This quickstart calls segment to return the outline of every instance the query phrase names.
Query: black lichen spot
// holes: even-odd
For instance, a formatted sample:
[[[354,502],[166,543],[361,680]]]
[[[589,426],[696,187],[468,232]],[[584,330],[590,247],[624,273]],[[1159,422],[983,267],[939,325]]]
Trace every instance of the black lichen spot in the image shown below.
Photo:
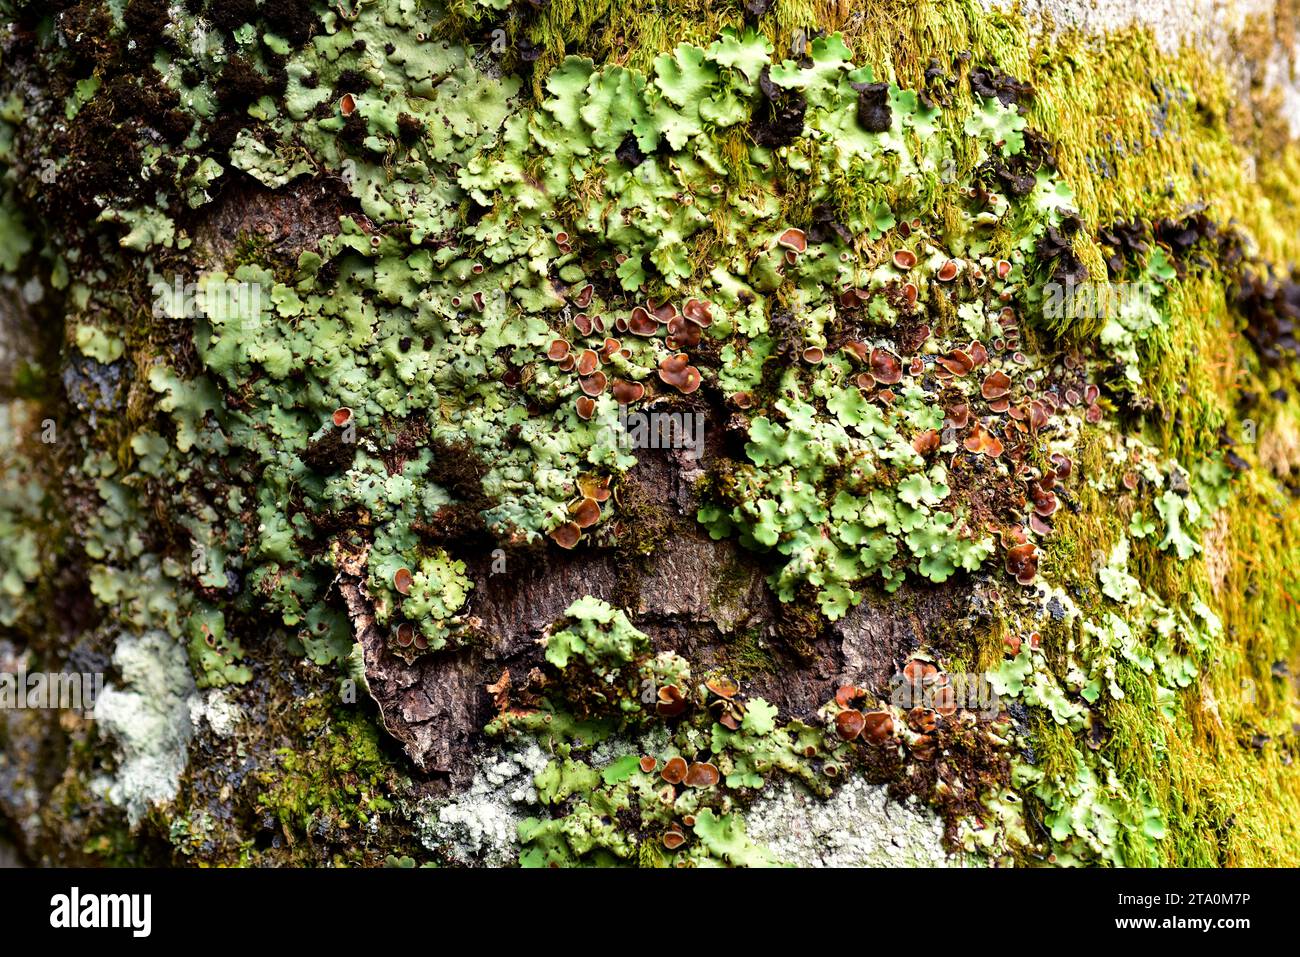
[[[330,289],[335,285],[340,275],[342,264],[342,258],[337,256],[322,263],[316,273],[316,280],[322,289]]]
[[[222,113],[211,122],[205,129],[205,147],[210,154],[218,157],[223,155],[232,148],[239,134],[248,124],[247,117],[231,113]]]
[[[1074,250],[1070,239],[1081,227],[1081,222],[1077,216],[1065,216],[1059,227],[1049,226],[1036,245],[1036,253],[1039,258],[1046,261],[1056,261],[1057,265],[1052,275],[1053,280],[1064,285],[1075,285],[1086,280],[1089,272]]]
[[[1276,367],[1286,360],[1296,358],[1300,351],[1295,337],[1297,322],[1300,318],[1300,286],[1293,278],[1275,279],[1270,268],[1264,273],[1246,271],[1241,280],[1237,296],[1237,305],[1246,319],[1244,334],[1266,366]]]
[[[268,85],[267,92],[274,97],[282,97],[288,89],[288,76],[286,66],[288,57],[266,50],[264,57]]]
[[[94,67],[103,65],[115,51],[118,45],[112,37],[115,29],[113,18],[106,5],[87,2],[69,7],[58,15],[56,22],[63,43],[78,63]]]
[[[172,109],[159,114],[153,121],[154,128],[158,130],[168,142],[174,145],[180,144],[190,132],[193,124],[191,115],[180,109]]]
[[[465,221],[468,226],[473,226],[477,225],[492,207],[490,206],[481,205],[471,197],[467,197],[464,206],[464,215]]]
[[[428,443],[434,454],[428,476],[448,492],[455,501],[435,511],[428,523],[412,522],[412,528],[426,540],[446,544],[456,544],[464,550],[479,552],[492,548],[495,540],[486,528],[482,513],[496,504],[484,491],[482,481],[488,470],[478,455],[465,443],[449,443],[436,440]],[[428,436],[419,435],[413,446],[422,445]]]
[[[160,41],[164,29],[169,23],[167,0],[130,0],[122,14],[127,33],[139,44],[147,40],[156,43]]]
[[[144,142],[163,140],[177,144],[190,129],[190,117],[179,109],[179,95],[159,82],[143,82],[130,74],[117,74],[108,79],[102,91],[83,107],[66,128],[55,131],[50,137],[49,152],[68,156],[58,179],[36,197],[37,206],[51,222],[72,224],[99,215],[101,199],[117,203],[140,203],[153,198],[156,188],[150,186],[141,170],[141,147]],[[165,176],[174,171],[175,158],[165,155],[155,161],[153,174]]]
[[[322,474],[331,474],[350,466],[355,457],[358,443],[348,440],[342,429],[330,429],[309,444],[300,455],[300,460],[311,469]]]
[[[526,37],[518,37],[515,43],[515,48],[520,60],[521,64],[531,64],[537,61],[541,56],[545,49],[540,45],[536,44]]]
[[[411,145],[420,141],[424,134],[426,128],[424,122],[414,115],[407,113],[400,113],[397,122],[400,140],[403,144]]]
[[[1235,452],[1236,442],[1228,432],[1227,427],[1221,427],[1217,436],[1219,447],[1224,451],[1224,460],[1234,471],[1241,472],[1250,471],[1251,465]]]
[[[1015,106],[1022,110],[1028,107],[1034,96],[1034,88],[1028,83],[1020,81],[995,68],[989,67],[977,67],[971,71],[969,78],[972,91],[978,96],[988,99],[996,98],[1005,106]]]
[[[803,95],[798,90],[787,90],[778,86],[771,80],[768,67],[764,67],[759,79],[759,85],[762,95],[751,125],[751,133],[756,145],[771,148],[789,144],[802,134],[807,104]]]
[[[1118,221],[1099,231],[1098,240],[1108,251],[1106,262],[1109,273],[1113,278],[1121,275],[1127,266],[1136,264],[1149,248],[1150,235],[1146,225],[1135,217],[1132,221]]]
[[[615,155],[618,160],[631,168],[635,168],[645,161],[646,157],[634,135],[629,133],[624,138],[615,151]]]
[[[994,156],[983,164],[977,172],[977,178],[991,186],[997,186],[1014,198],[1020,198],[1029,194],[1037,183],[1036,175],[1039,169],[1056,170],[1056,163],[1051,146],[1047,139],[1035,130],[1027,129],[1023,132],[1024,146],[1020,152],[1010,157]]]
[[[219,29],[233,32],[245,24],[255,23],[258,18],[258,10],[256,0],[211,0],[206,6],[204,14],[207,20]]]
[[[1161,219],[1154,224],[1153,230],[1156,240],[1167,247],[1177,260],[1184,262],[1192,260],[1193,251],[1199,247],[1218,247],[1220,243],[1220,236],[1217,224],[1202,211],[1196,211],[1179,220],[1171,219]],[[1208,267],[1209,262],[1203,258],[1196,263]]]
[[[858,93],[857,118],[860,125],[869,132],[880,133],[888,131],[892,124],[892,112],[889,101],[889,84],[883,83],[873,83],[853,84]]]
[[[192,126],[192,117],[180,108],[180,99],[177,93],[163,84],[146,84],[138,82],[132,76],[118,76],[107,83],[104,95],[108,101],[114,104],[113,112],[119,123],[130,117],[135,117],[143,124],[155,131],[173,145],[183,140]]]
[[[1014,198],[1022,198],[1032,191],[1036,183],[1036,178],[1033,172],[1019,168],[1016,164],[1000,163],[993,168],[993,172],[1004,191]]]
[[[333,85],[333,89],[338,93],[350,93],[357,95],[365,92],[372,86],[366,74],[360,71],[351,69],[345,69],[339,73]]]
[[[368,126],[358,111],[353,113],[344,118],[343,128],[339,133],[339,138],[350,145],[359,149],[364,146],[364,141],[369,134]]]
[[[223,110],[241,110],[261,97],[275,92],[270,80],[255,69],[249,61],[239,55],[232,55],[225,65],[215,85],[218,101]]]
[[[755,392],[762,395],[771,395],[778,394],[783,371],[792,363],[797,362],[805,347],[804,329],[794,314],[787,309],[775,309],[769,319],[771,337],[775,340],[773,355],[783,361],[768,361],[763,364],[760,384]]]
[[[919,96],[921,102],[928,110],[937,106],[946,107],[951,105],[951,95],[957,81],[944,69],[938,60],[932,58],[929,65],[924,72],[924,84]]]
[[[320,22],[313,8],[312,0],[264,0],[261,13],[262,18],[273,33],[282,37],[295,46],[301,46],[311,37]]]
[[[836,208],[828,204],[820,204],[812,209],[812,221],[808,230],[808,238],[813,244],[818,244],[831,241],[833,237],[837,237],[847,245],[852,243],[852,234],[843,224],[838,221]]]

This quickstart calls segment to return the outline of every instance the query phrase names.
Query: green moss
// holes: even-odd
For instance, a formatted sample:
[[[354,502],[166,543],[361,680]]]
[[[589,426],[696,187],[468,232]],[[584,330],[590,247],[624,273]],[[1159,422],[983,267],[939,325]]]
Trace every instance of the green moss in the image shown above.
[[[768,674],[776,672],[778,666],[768,644],[758,629],[746,629],[735,634],[723,643],[722,649],[727,669],[742,680],[761,674]]]
[[[333,710],[318,700],[301,706],[297,715],[301,728],[312,743],[305,749],[283,749],[277,756],[277,766],[257,773],[265,791],[259,800],[293,839],[308,838],[312,833],[367,828],[384,819],[391,810],[401,780],[399,768],[381,745],[380,733],[373,723],[345,710]]]

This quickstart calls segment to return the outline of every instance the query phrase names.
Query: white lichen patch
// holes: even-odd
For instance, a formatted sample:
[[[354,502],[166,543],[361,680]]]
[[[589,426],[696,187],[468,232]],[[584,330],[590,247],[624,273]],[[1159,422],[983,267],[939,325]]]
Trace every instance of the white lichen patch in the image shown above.
[[[1277,36],[1276,18],[1288,15],[1275,0],[1080,0],[1023,0],[1015,5],[1007,0],[982,0],[986,8],[1010,9],[1014,7],[1057,33],[1069,29],[1099,36],[1134,25],[1149,29],[1162,51],[1173,55],[1185,44],[1213,57],[1225,66],[1243,91],[1255,83],[1265,91],[1280,91],[1280,109],[1293,137],[1300,137],[1300,89],[1292,69],[1300,55],[1300,50],[1287,48],[1279,39],[1262,62],[1248,62],[1242,53],[1241,35],[1254,23],[1273,28]]]
[[[469,788],[450,799],[426,800],[417,808],[415,817],[422,845],[454,862],[492,867],[511,866],[517,863],[519,852],[517,830],[519,822],[535,811],[538,801],[534,778],[548,763],[549,757],[534,740],[515,747],[486,751],[480,756],[481,764]]]
[[[149,806],[174,799],[187,761],[187,750],[194,731],[190,710],[199,701],[184,648],[164,632],[149,632],[140,636],[126,635],[119,639],[112,659],[122,678],[121,686],[110,683],[101,691],[94,714],[104,733],[113,740],[118,764],[116,771],[95,781],[96,789],[109,801],[125,808],[133,826],[142,818]]]
[[[227,689],[210,689],[201,696],[190,698],[190,718],[192,726],[197,730],[206,724],[218,738],[227,738],[233,735],[240,721],[241,711]]]
[[[517,833],[520,821],[538,814],[542,808],[535,784],[535,776],[544,770],[553,758],[534,740],[529,739],[503,748],[486,750],[479,755],[480,767],[469,787],[453,797],[421,801],[414,816],[424,847],[456,862],[491,867],[518,865],[521,848]],[[635,739],[616,734],[593,746],[588,759],[593,768],[600,769],[629,754],[661,754],[669,747],[670,733],[660,726]]]
[[[1029,17],[1042,16],[1057,30],[1074,28],[1088,33],[1103,34],[1135,24],[1148,27],[1164,52],[1173,53],[1185,42],[1227,58],[1232,55],[1232,37],[1243,29],[1248,18],[1271,15],[1276,4],[1271,0],[1096,0],[1024,0],[1018,8]],[[1014,5],[998,0],[985,0],[985,7],[1008,9]]]
[[[942,846],[943,826],[939,818],[927,809],[889,800],[886,788],[855,778],[846,781],[829,799],[820,799],[801,785],[788,779],[767,785],[766,794],[745,811],[746,828],[752,841],[767,845],[782,862],[802,867],[913,867],[960,866],[973,863],[967,855],[949,855]]]

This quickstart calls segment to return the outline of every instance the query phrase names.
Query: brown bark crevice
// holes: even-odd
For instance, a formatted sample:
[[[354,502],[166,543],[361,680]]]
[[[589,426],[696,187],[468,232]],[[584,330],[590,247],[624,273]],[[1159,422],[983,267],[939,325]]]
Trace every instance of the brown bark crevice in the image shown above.
[[[471,778],[481,730],[497,714],[487,688],[507,668],[517,676],[542,662],[538,640],[575,600],[590,594],[624,609],[635,625],[650,637],[656,651],[674,651],[689,660],[698,675],[715,669],[734,673],[737,643],[758,643],[770,666],[745,673],[745,690],[776,705],[785,716],[809,718],[845,682],[868,688],[883,696],[903,661],[932,634],[950,625],[964,598],[964,585],[906,586],[894,595],[872,594],[837,623],[822,623],[816,635],[795,640],[783,622],[783,609],[767,587],[762,556],[747,552],[733,540],[713,541],[694,518],[698,464],[687,452],[644,450],[624,482],[634,482],[660,520],[655,552],[639,562],[629,577],[628,560],[609,548],[562,552],[551,547],[508,560],[507,571],[492,575],[488,561],[475,562],[469,611],[481,638],[466,647],[429,653],[409,664],[389,648],[386,632],[377,625],[365,584],[365,553],[340,559],[337,583],[364,654],[366,679],[385,726],[420,770],[447,776],[457,785]]]

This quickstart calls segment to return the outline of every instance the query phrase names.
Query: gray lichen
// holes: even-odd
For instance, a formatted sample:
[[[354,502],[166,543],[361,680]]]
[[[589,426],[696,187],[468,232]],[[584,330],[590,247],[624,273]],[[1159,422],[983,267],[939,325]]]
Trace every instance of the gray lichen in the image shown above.
[[[511,866],[517,862],[519,851],[517,826],[538,803],[533,777],[547,766],[549,758],[534,740],[522,745],[483,755],[483,764],[468,788],[451,799],[427,799],[421,802],[415,815],[421,843],[428,849],[452,861],[489,866]]]
[[[198,730],[205,722],[218,738],[229,738],[234,734],[242,718],[243,712],[227,689],[210,689],[201,696],[194,696],[189,699],[190,722],[193,728]]]
[[[200,703],[184,649],[164,632],[150,632],[140,636],[124,635],[118,640],[112,661],[123,677],[121,685],[107,684],[96,703],[95,716],[105,734],[112,738],[118,762],[117,770],[96,780],[96,789],[113,803],[125,807],[132,825],[140,821],[150,806],[175,798],[187,760],[187,749],[193,735],[192,708]]]
[[[874,786],[857,777],[847,781],[827,800],[819,798],[797,782],[785,779],[768,786],[768,793],[750,808],[746,816],[747,831],[755,842],[768,845],[781,861],[801,867],[907,867],[960,866],[972,862],[966,855],[948,855],[942,846],[943,826],[937,815],[923,807],[891,801],[884,786]]]

